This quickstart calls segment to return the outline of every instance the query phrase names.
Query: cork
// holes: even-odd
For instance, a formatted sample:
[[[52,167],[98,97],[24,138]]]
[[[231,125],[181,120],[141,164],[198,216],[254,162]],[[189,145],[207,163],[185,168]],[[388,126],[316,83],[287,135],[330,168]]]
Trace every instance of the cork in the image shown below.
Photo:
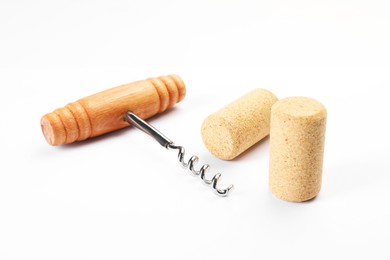
[[[256,143],[265,137],[269,135],[270,129],[270,117],[272,105],[278,100],[276,96],[268,90],[262,89],[254,89],[248,93],[207,117],[204,121],[201,128],[203,142],[208,150],[215,156],[224,160],[232,160]]]
[[[283,200],[294,202],[300,202],[309,200],[317,196],[321,188],[326,120],[327,113],[325,107],[319,102],[313,99],[305,97],[291,97],[280,100],[272,107],[271,118],[270,147],[269,186],[272,193]]]

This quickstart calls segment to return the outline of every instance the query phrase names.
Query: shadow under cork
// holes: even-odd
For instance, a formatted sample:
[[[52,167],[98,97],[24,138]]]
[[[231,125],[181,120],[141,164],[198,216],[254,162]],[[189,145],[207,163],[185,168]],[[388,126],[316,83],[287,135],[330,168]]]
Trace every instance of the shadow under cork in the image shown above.
[[[291,223],[291,221],[295,222],[302,218],[304,218],[318,206],[318,195],[311,199],[302,202],[298,202],[288,201],[280,198],[272,193],[268,188],[266,193],[267,195],[266,203],[268,211],[272,216],[272,218],[277,219],[281,223]]]
[[[208,158],[209,160],[221,162],[234,163],[238,163],[238,161],[252,160],[251,159],[252,157],[256,157],[260,156],[263,160],[265,157],[268,161],[269,156],[267,155],[269,152],[269,135],[261,140],[233,159],[229,160],[227,160],[221,159],[215,156],[207,150],[206,146],[203,143],[203,147],[206,149],[207,153],[205,153],[201,154],[202,158]]]
[[[302,204],[310,204],[316,201],[317,199],[320,195],[321,194],[318,194],[312,198],[309,199],[304,201],[292,201],[283,199],[277,196],[270,191],[270,193],[273,197],[274,199],[279,201],[279,202],[291,204],[297,204],[295,205]]]
[[[269,152],[269,135],[268,135],[255,144],[253,145],[245,151],[230,161],[234,162],[237,161],[246,159],[254,155],[257,151],[262,154]],[[268,157],[269,159],[269,155],[268,153]]]
[[[104,140],[109,140],[112,138],[120,138],[118,137],[127,135],[128,131],[141,131],[133,127],[128,127],[130,126],[126,127],[102,135],[89,138],[85,140],[59,146],[57,147],[60,149],[69,150],[77,148],[89,146],[94,144],[98,142],[102,142]],[[174,107],[170,109],[161,113],[155,115],[150,118],[146,119],[145,121],[153,125],[153,122],[158,122],[159,118],[171,116],[174,114],[177,109],[177,108]]]

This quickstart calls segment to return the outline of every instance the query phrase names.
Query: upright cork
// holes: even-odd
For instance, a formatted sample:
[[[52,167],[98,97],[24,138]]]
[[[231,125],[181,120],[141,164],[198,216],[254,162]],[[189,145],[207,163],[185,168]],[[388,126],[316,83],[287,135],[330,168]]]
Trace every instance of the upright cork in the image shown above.
[[[268,90],[262,89],[255,89],[216,112],[207,117],[204,121],[201,129],[203,141],[207,149],[215,156],[224,160],[232,160],[256,143],[268,135],[270,131],[270,117],[272,105],[278,100],[276,96]]]
[[[271,118],[270,150],[269,185],[272,193],[278,197],[285,200],[295,202],[300,202],[309,200],[315,197],[319,192],[321,187],[325,133],[327,112],[325,107],[316,100],[304,97],[291,97],[279,101],[272,107]]]
[[[67,144],[107,133],[128,126],[128,123],[123,120],[123,116],[125,112],[129,111],[133,112],[143,119],[145,119],[162,112],[180,102],[185,96],[186,91],[185,86],[181,78],[175,75],[169,75],[156,78],[152,78],[127,84],[112,88],[96,94],[78,100],[43,116],[41,120],[41,127],[44,135],[48,143],[52,145],[58,145]]]

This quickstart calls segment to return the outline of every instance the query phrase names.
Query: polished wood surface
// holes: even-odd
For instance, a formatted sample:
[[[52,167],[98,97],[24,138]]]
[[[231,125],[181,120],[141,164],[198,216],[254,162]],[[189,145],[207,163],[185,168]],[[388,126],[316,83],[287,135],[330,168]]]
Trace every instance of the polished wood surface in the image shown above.
[[[154,115],[172,107],[184,98],[186,93],[185,84],[178,75],[170,75],[156,78],[152,78],[118,86],[78,100],[43,116],[41,120],[41,127],[44,135],[48,143],[52,145],[58,145],[67,144],[103,134],[128,126],[128,123],[123,120],[123,114],[128,111],[132,111],[144,120]]]

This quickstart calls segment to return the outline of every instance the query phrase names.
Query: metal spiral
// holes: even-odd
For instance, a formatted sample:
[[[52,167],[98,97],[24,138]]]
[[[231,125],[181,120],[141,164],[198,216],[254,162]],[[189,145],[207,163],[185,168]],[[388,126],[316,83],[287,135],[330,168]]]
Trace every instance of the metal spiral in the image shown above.
[[[199,176],[207,186],[211,186],[216,195],[223,197],[227,197],[233,188],[233,185],[231,185],[225,189],[218,189],[217,186],[218,182],[222,175],[219,173],[215,174],[212,179],[206,179],[205,173],[211,166],[207,164],[203,165],[198,171],[194,167],[199,159],[196,155],[192,156],[186,163],[185,160],[185,151],[184,147],[175,145],[172,141],[151,125],[146,122],[140,118],[135,114],[129,111],[130,112],[125,113],[124,118],[128,123],[134,126],[153,138],[162,146],[169,150],[178,150],[178,159],[180,163],[184,168],[188,168],[194,176]]]
[[[218,182],[222,175],[219,173],[215,174],[212,179],[206,179],[205,175],[206,171],[210,168],[210,165],[206,164],[205,164],[198,170],[195,169],[194,166],[198,161],[199,159],[197,155],[192,156],[186,163],[184,158],[185,156],[185,148],[181,146],[177,146],[172,143],[169,143],[166,148],[169,150],[177,150],[178,152],[178,159],[180,163],[184,168],[188,168],[191,173],[195,176],[199,176],[200,174],[200,177],[207,186],[211,185],[211,186],[213,190],[218,196],[222,196],[223,197],[228,196],[230,191],[232,190],[234,186],[232,185],[225,189],[218,189],[217,186]]]

